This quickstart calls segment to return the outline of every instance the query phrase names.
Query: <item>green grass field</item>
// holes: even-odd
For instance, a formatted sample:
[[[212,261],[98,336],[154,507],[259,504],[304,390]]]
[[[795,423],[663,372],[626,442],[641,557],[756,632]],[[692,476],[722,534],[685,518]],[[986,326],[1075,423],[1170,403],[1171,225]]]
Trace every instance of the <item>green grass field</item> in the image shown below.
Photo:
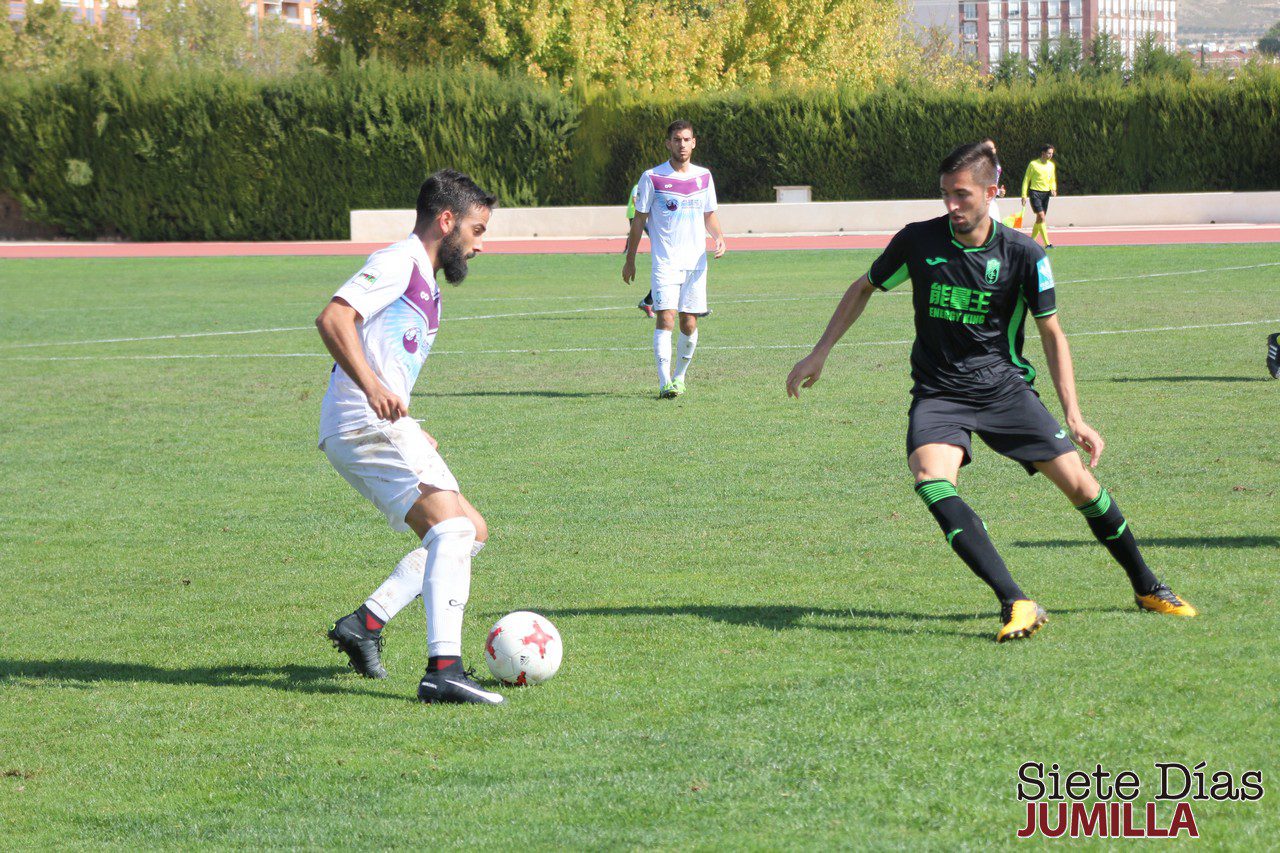
[[[445,291],[445,321],[412,403],[493,532],[476,566],[464,644],[475,665],[487,626],[508,610],[530,608],[550,615],[566,639],[565,665],[548,685],[506,691],[506,708],[425,707],[411,701],[426,654],[420,603],[387,628],[388,681],[359,680],[322,636],[331,620],[357,606],[412,544],[344,483],[315,448],[316,419],[330,364],[310,323],[358,258],[237,258],[202,260],[5,261],[0,267],[0,578],[7,602],[0,628],[0,846],[647,848],[1013,848],[1026,811],[1014,796],[1021,761],[1137,771],[1151,800],[1158,761],[1207,762],[1208,771],[1262,769],[1269,796],[1256,803],[1196,803],[1199,832],[1211,849],[1270,847],[1280,818],[1276,785],[1280,636],[1277,393],[1262,366],[1265,334],[1280,329],[1280,246],[1055,249],[1062,323],[1071,337],[1085,416],[1109,441],[1098,475],[1122,504],[1156,572],[1204,612],[1194,621],[1138,613],[1121,572],[1054,488],[979,445],[959,484],[1025,589],[1050,610],[1050,624],[1030,642],[995,646],[995,600],[954,555],[910,487],[904,456],[911,304],[904,294],[878,296],[802,401],[786,399],[782,379],[821,331],[843,288],[869,265],[873,252],[737,253],[712,264],[712,305],[684,399],[655,401],[650,328],[619,281],[620,257],[480,257],[463,287]]]

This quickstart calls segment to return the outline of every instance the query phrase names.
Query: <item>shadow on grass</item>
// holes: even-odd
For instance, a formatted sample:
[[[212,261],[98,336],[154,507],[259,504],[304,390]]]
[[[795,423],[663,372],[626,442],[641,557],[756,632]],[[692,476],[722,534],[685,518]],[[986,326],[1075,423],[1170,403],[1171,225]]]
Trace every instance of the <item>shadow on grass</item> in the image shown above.
[[[265,687],[284,691],[318,694],[357,695],[403,702],[407,699],[402,696],[365,690],[333,683],[333,679],[347,671],[336,667],[288,665],[279,667],[246,665],[234,665],[211,667],[167,668],[145,664],[83,659],[23,660],[0,659],[0,684],[10,680],[37,680],[55,682],[78,682],[85,685],[103,682],[133,683],[142,682],[177,685],[205,685],[223,687]]]
[[[1183,548],[1230,548],[1234,549],[1255,548],[1280,548],[1280,536],[1200,536],[1178,537],[1151,537],[1143,536],[1138,539],[1139,546],[1159,546]],[[1071,539],[1067,540],[1026,540],[1013,542],[1013,546],[1035,548],[1059,548],[1083,546],[1096,547],[1096,539]]]
[[[546,612],[556,617],[589,616],[692,616],[728,624],[764,628],[772,630],[797,629],[813,629],[839,632],[862,631],[908,635],[930,634],[991,641],[992,632],[986,624],[968,631],[949,626],[977,622],[996,622],[996,612],[976,613],[925,613],[848,609],[840,609],[777,605],[752,606],[744,605],[680,605],[676,606],[635,606],[559,609],[549,608]],[[917,628],[883,623],[896,621],[901,622],[924,622]]]
[[[532,397],[555,398],[584,398],[617,396],[616,392],[572,392],[548,390],[533,390],[493,391],[488,391],[428,392],[412,393],[411,397]]]
[[[1268,377],[1250,377],[1234,375],[1230,376],[1162,376],[1140,377],[1113,377],[1110,381],[1114,383],[1159,382],[1215,382],[1236,383],[1245,382],[1249,383],[1270,381]]]

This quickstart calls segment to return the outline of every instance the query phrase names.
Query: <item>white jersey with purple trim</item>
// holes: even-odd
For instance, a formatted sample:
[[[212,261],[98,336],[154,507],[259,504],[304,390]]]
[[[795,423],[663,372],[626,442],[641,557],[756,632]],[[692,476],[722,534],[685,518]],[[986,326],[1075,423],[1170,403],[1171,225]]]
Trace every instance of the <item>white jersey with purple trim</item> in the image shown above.
[[[637,211],[646,213],[651,246],[654,281],[664,281],[665,277],[684,278],[684,273],[697,268],[705,258],[707,238],[704,215],[718,209],[713,179],[708,169],[690,164],[684,172],[677,173],[668,161],[643,173],[640,179],[635,205]]]
[[[363,267],[334,293],[359,313],[361,319],[357,327],[364,355],[378,379],[408,407],[412,390],[439,328],[441,296],[432,267],[420,239],[413,235],[370,255]],[[384,422],[369,406],[366,395],[341,366],[334,364],[328,388],[322,403],[319,433],[320,443],[333,434]]]

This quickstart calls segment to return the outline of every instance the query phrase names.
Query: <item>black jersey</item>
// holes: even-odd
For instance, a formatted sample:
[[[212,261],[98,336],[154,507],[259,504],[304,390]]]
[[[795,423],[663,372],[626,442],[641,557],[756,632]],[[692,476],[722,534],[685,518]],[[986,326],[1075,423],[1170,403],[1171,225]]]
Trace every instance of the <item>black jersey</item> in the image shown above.
[[[1034,240],[994,222],[987,242],[979,247],[966,247],[955,238],[948,215],[936,219],[910,224],[897,233],[867,274],[874,287],[887,291],[907,280],[912,280],[916,335],[911,355],[913,397],[946,397],[978,402],[996,400],[1033,382],[1036,370],[1022,357],[1026,314],[1039,318],[1056,313],[1053,273],[1044,251]]]

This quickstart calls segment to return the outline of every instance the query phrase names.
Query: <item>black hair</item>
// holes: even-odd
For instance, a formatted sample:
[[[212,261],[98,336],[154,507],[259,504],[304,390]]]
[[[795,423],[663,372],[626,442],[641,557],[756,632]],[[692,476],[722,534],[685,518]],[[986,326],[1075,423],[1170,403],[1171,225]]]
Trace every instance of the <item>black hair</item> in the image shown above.
[[[696,137],[692,123],[684,119],[679,119],[674,121],[668,126],[667,131],[666,138],[669,139],[679,131],[688,130]]]
[[[982,142],[962,144],[955,149],[940,163],[939,174],[950,174],[965,170],[971,171],[976,181],[983,186],[994,184],[997,178],[997,159],[994,153]]]
[[[1051,143],[1045,143],[1040,149],[1040,154],[1044,155],[1047,151],[1056,149],[1056,146]]]
[[[429,176],[419,190],[416,206],[417,216],[415,231],[432,221],[444,210],[449,210],[458,218],[465,217],[475,206],[491,208],[497,207],[497,196],[481,188],[469,175],[454,169],[442,169]]]

